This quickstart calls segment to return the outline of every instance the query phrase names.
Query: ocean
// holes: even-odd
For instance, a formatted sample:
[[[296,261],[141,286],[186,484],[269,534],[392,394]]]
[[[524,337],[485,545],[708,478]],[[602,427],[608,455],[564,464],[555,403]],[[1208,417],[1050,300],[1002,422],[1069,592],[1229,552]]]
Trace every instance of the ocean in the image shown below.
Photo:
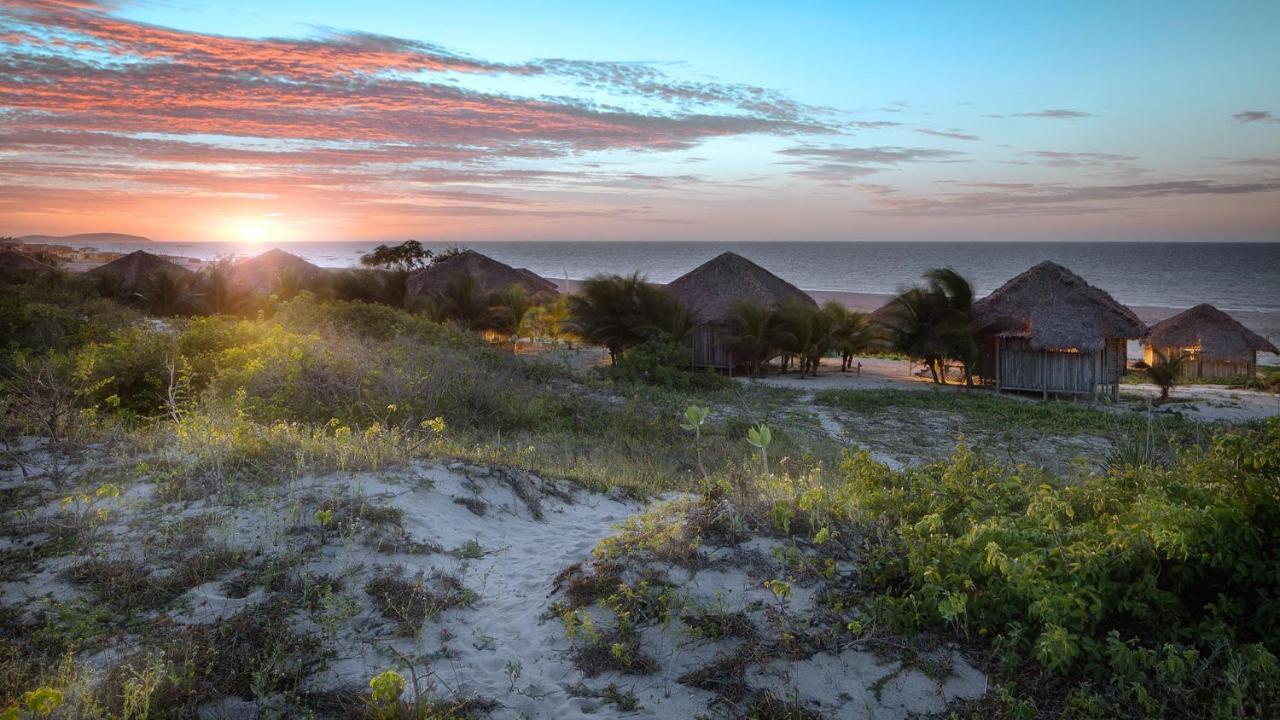
[[[667,282],[725,250],[736,251],[805,290],[889,294],[913,283],[930,267],[952,267],[970,279],[979,295],[985,295],[1016,274],[1045,259],[1062,264],[1128,305],[1185,308],[1205,301],[1227,311],[1280,313],[1280,243],[1144,243],[1122,242],[1069,243],[951,242],[556,242],[473,242],[464,245],[516,267],[524,267],[546,277],[580,279],[596,274],[641,272],[654,282]],[[359,256],[377,244],[368,242],[295,242],[279,246],[324,267],[357,266]],[[267,248],[212,242],[199,243],[169,242],[145,245],[150,251],[208,259],[229,253],[253,254]],[[104,250],[133,250],[142,245],[105,246]],[[423,242],[424,246],[438,250],[449,244]]]

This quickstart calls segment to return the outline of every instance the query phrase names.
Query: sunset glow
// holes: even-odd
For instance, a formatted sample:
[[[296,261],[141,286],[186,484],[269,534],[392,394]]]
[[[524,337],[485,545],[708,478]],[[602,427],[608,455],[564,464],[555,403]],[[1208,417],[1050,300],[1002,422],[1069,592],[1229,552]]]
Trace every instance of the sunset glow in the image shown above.
[[[1071,6],[1070,15],[1029,5],[957,10],[946,4],[899,11],[841,3],[745,10],[736,5],[583,11],[555,3],[474,10],[438,5],[292,3],[169,3],[92,0],[13,0],[0,7],[0,210],[6,234],[126,231],[163,240],[516,239],[1275,239],[1280,229],[1280,98],[1272,33],[1280,24],[1280,4],[1231,3],[1208,14],[1197,4],[1164,3],[1159,14],[1102,3]],[[272,225],[225,218],[271,216]]]

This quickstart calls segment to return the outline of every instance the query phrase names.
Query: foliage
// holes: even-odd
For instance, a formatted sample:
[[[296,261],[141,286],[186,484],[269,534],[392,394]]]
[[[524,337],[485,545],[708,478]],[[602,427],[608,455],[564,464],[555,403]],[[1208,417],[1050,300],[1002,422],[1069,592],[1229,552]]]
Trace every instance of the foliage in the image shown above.
[[[985,461],[961,447],[950,462],[892,472],[858,455],[845,461],[849,500],[868,520],[892,527],[896,538],[869,554],[874,560],[867,574],[878,586],[868,605],[881,619],[907,629],[937,626],[989,641],[1008,669],[1032,662],[1042,673],[1076,682],[1066,702],[1087,716],[1198,717],[1264,716],[1280,706],[1280,645],[1273,630],[1280,621],[1280,421],[1273,420],[1258,429],[1219,435],[1205,453],[1187,452],[1169,468],[1127,466],[1061,486],[1031,467],[1011,469]]]
[[[763,423],[758,426],[751,428],[747,431],[747,439],[749,444],[760,451],[763,466],[765,474],[769,474],[768,452],[768,448],[772,441],[772,433],[769,427]]]
[[[418,240],[408,240],[398,245],[392,246],[382,244],[360,258],[361,264],[367,267],[379,268],[404,272],[410,272],[426,266],[432,260],[433,252],[424,248]]]
[[[972,384],[972,373],[978,356],[973,315],[974,292],[968,281],[951,268],[929,270],[924,275],[927,284],[903,292],[893,300],[885,323],[893,349],[920,360],[929,368],[935,382],[945,384],[945,360],[959,361],[964,368],[966,384]]]
[[[1168,400],[1170,391],[1177,383],[1182,373],[1183,367],[1188,359],[1187,355],[1183,353],[1167,354],[1161,350],[1155,350],[1155,362],[1147,367],[1146,371],[1152,382],[1160,388],[1160,402]]]
[[[779,331],[777,317],[772,310],[758,303],[749,301],[740,301],[734,305],[726,319],[731,348],[739,356],[751,365],[753,378],[760,374],[761,365],[771,357],[779,344],[778,339]]]
[[[584,281],[579,291],[568,299],[571,330],[588,342],[603,346],[608,350],[612,364],[616,365],[626,351],[647,341],[664,335],[673,340],[681,340],[693,324],[692,319],[672,296],[663,289],[647,282],[639,273],[628,276],[597,276]]]

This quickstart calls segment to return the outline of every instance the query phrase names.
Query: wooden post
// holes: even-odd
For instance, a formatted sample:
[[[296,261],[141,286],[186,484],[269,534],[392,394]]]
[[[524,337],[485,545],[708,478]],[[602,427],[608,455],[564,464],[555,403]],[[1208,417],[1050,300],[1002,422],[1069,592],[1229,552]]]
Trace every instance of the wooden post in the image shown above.
[[[1041,363],[1042,400],[1047,400],[1048,394],[1047,381],[1048,353],[1042,350],[1039,354],[1039,358]]]
[[[1001,391],[1001,374],[1000,370],[1001,364],[1001,351],[1003,340],[1002,336],[997,336],[995,343],[995,368],[994,370],[996,391],[998,395]]]

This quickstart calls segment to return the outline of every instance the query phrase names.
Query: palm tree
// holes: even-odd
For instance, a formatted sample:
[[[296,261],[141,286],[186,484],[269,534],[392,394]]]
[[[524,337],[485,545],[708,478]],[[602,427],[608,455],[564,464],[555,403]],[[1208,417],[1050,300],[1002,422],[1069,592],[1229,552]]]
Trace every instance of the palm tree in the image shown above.
[[[562,295],[556,295],[553,299],[534,309],[540,333],[554,343],[559,341],[565,336],[565,329],[569,319],[569,306],[567,298]]]
[[[973,314],[974,293],[971,283],[952,268],[931,269],[924,274],[930,293],[937,299],[938,313],[936,320],[936,330],[947,344],[947,357],[962,364],[966,385],[972,387],[973,367],[978,363],[978,353]]]
[[[169,316],[186,312],[189,308],[188,283],[172,272],[158,272],[149,279],[144,288],[135,295],[147,308],[151,312],[158,315]]]
[[[894,349],[919,359],[928,367],[936,383],[946,384],[945,369],[947,359],[959,361],[963,365],[966,384],[972,386],[972,368],[976,364],[978,353],[973,320],[973,292],[971,284],[957,272],[949,269],[932,269],[925,273],[926,285],[906,290],[894,299],[887,323]]]
[[[874,329],[865,313],[850,310],[837,302],[831,301],[824,305],[823,310],[831,319],[831,335],[833,348],[841,354],[841,372],[847,372],[852,365],[853,357],[869,349],[875,340]]]
[[[813,305],[795,300],[789,300],[778,310],[778,318],[782,329],[783,349],[794,353],[800,360],[800,369],[801,377],[811,373],[816,376],[821,359],[832,347],[832,321],[830,316]]]
[[[454,322],[464,328],[475,331],[493,328],[496,319],[493,299],[489,294],[484,293],[477,280],[469,274],[459,274],[452,278],[440,295],[439,301],[441,315],[446,319]]]
[[[200,282],[203,296],[209,312],[216,315],[235,313],[243,304],[244,298],[234,291],[231,285],[229,273],[231,262],[228,258],[212,262],[204,271]]]
[[[1187,355],[1183,353],[1167,354],[1160,350],[1156,350],[1153,363],[1147,367],[1147,372],[1153,383],[1157,385],[1161,391],[1159,399],[1162,403],[1169,399],[1170,390],[1175,386],[1180,378]]]
[[[777,345],[777,318],[772,310],[757,303],[749,301],[740,301],[734,305],[726,318],[732,351],[752,363],[752,377],[759,377],[761,364],[769,359]]]
[[[513,285],[505,290],[495,294],[494,299],[498,302],[495,311],[495,317],[497,328],[514,338],[518,338],[522,327],[528,317],[532,307],[523,286]]]
[[[682,323],[677,317],[684,311],[665,290],[648,284],[642,275],[634,273],[628,276],[596,276],[584,281],[578,292],[568,299],[571,330],[587,341],[605,347],[609,353],[612,366],[629,349],[661,334],[679,330]]]

